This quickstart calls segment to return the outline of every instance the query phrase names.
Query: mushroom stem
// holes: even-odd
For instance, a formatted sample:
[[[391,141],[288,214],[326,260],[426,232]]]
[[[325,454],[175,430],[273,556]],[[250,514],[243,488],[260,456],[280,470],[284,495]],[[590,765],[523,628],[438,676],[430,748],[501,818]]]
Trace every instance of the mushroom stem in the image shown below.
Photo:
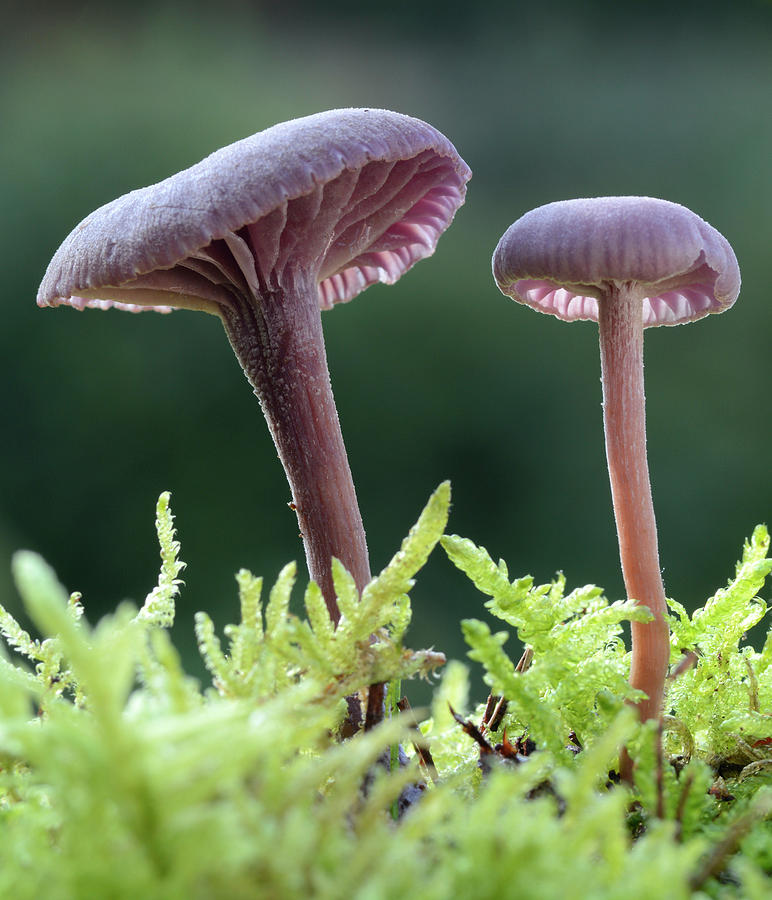
[[[599,325],[604,424],[607,459],[624,582],[628,596],[651,610],[655,619],[647,623],[631,622],[632,646],[631,684],[648,695],[637,705],[641,720],[655,719],[660,715],[669,656],[669,630],[666,619],[666,602],[659,561],[657,536],[646,451],[644,378],[643,373],[643,294],[627,282],[608,285],[608,293],[599,300]]]
[[[340,618],[331,572],[331,557],[337,557],[353,577],[360,593],[371,579],[365,535],[330,383],[315,278],[297,270],[283,269],[279,284],[260,284],[260,295],[223,311],[222,319],[230,342],[261,405],[291,488],[293,501],[301,531],[310,576],[320,587],[334,623]]]

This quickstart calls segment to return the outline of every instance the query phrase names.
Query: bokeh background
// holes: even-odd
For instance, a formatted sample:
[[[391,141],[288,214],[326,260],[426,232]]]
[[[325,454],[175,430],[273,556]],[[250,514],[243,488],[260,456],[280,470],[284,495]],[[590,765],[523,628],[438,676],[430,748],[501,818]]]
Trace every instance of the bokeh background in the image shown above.
[[[658,195],[692,207],[730,239],[740,261],[745,284],[735,309],[688,327],[649,330],[646,337],[649,450],[667,591],[688,606],[698,605],[730,576],[745,535],[772,516],[772,484],[769,477],[772,286],[772,7],[766,0],[725,2],[391,2],[140,2],[124,5],[11,3],[0,36],[0,254],[3,262],[0,366],[3,426],[0,466],[0,589],[7,607],[18,608],[7,571],[14,548],[36,548],[53,564],[67,588],[81,590],[92,621],[125,597],[141,602],[158,574],[152,511],[159,492],[169,489],[187,567],[176,632],[193,668],[192,613],[203,607],[222,625],[236,615],[234,572],[243,565],[271,580],[285,561],[303,558],[285,480],[258,408],[216,319],[187,311],[166,316],[36,309],[35,293],[51,254],[74,225],[98,205],[192,164],[214,149],[282,120],[338,106],[382,106],[424,118],[449,136],[474,171],[466,203],[435,253],[394,287],[380,286],[324,316],[329,364],[376,572],[386,563],[437,483],[450,477],[455,492],[450,530],[472,538],[509,562],[511,573],[548,581],[562,568],[571,586],[595,581],[614,599],[623,593],[602,444],[597,328],[588,323],[566,325],[518,306],[500,295],[490,277],[490,256],[502,231],[527,209],[555,199],[608,194]],[[459,618],[484,615],[481,598],[438,550],[414,590],[413,646],[431,645],[462,658]]]

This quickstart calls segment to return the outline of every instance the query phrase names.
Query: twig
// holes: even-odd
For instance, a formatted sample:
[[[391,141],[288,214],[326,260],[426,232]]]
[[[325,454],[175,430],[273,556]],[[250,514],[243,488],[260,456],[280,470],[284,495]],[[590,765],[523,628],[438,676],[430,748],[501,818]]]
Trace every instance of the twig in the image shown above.
[[[486,708],[481,721],[480,731],[488,730],[489,732],[493,732],[497,731],[506,712],[507,708],[507,700],[502,696],[490,694],[487,701]]]
[[[671,682],[690,669],[697,665],[699,657],[695,651],[682,651],[683,655],[679,661],[667,676],[667,680]]]
[[[384,683],[377,683],[369,687],[366,713],[365,717],[364,730],[367,731],[371,730],[383,720],[384,712],[385,687]]]
[[[481,757],[494,753],[494,749],[482,734],[480,730],[470,721],[464,719],[463,717],[456,713],[450,703],[448,703],[449,710],[457,723],[462,726],[462,730],[476,742],[480,749]]]

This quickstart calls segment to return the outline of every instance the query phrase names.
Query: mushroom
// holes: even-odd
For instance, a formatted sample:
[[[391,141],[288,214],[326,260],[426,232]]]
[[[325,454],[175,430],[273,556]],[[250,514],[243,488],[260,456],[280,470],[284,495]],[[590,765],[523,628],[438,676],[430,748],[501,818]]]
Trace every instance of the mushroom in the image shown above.
[[[375,282],[393,283],[419,260],[432,254],[439,238],[463,202],[470,171],[447,138],[423,121],[393,112],[373,109],[332,110],[280,124],[216,151],[201,162],[154,185],[131,192],[96,210],[76,227],[53,256],[39,290],[37,305],[166,312],[179,308],[199,310],[219,316],[243,370],[258,397],[290,485],[311,576],[320,586],[334,621],[339,617],[331,571],[331,557],[336,556],[352,575],[360,592],[371,578],[365,536],[330,384],[319,311],[348,301]]]
[[[599,324],[605,444],[624,583],[628,596],[651,610],[653,621],[632,623],[631,685],[647,694],[637,707],[642,722],[660,715],[669,656],[669,633],[646,451],[643,363],[643,331],[647,326],[684,324],[730,308],[739,294],[740,272],[732,248],[722,235],[686,207],[667,201],[644,197],[608,197],[550,203],[526,213],[505,232],[493,254],[493,274],[500,290],[515,300],[565,321],[592,320]]]

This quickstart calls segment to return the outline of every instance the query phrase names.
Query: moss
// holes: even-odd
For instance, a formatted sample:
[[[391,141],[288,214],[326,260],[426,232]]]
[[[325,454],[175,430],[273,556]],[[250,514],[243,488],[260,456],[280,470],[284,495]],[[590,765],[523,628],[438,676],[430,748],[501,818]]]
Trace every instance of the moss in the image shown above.
[[[756,596],[769,569],[765,532],[756,530],[730,585],[690,618],[673,603],[674,664],[683,648],[697,652],[697,665],[673,680],[669,700],[673,719],[664,732],[640,726],[628,704],[627,657],[619,632],[624,621],[646,614],[626,603],[611,603],[592,585],[568,592],[562,576],[550,585],[534,586],[530,579],[509,580],[506,567],[466,540],[443,537],[446,552],[486,595],[489,611],[518,632],[534,652],[531,664],[518,666],[505,654],[505,636],[472,619],[463,624],[472,660],[482,665],[486,682],[509,702],[505,718],[494,730],[478,729],[491,750],[484,753],[451,713],[474,724],[483,708],[471,706],[467,667],[448,664],[426,722],[395,711],[399,680],[429,674],[443,659],[437,652],[409,650],[403,642],[410,618],[409,590],[446,526],[450,496],[447,484],[437,490],[393,560],[358,599],[349,575],[338,565],[334,574],[343,621],[336,631],[314,584],[304,594],[305,618],[289,613],[296,569],[287,566],[263,601],[263,582],[244,570],[236,576],[242,617],[219,638],[206,614],[197,616],[197,636],[212,683],[200,684],[185,673],[169,636],[182,567],[167,495],[162,495],[156,514],[162,561],[160,579],[139,611],[125,604],[93,626],[86,621],[80,597],[66,593],[49,567],[35,554],[17,554],[13,570],[26,609],[43,637],[34,639],[7,612],[0,612],[0,629],[16,659],[0,658],[0,895],[18,897],[276,898],[535,897],[651,898],[762,897],[770,890],[769,766],[727,761],[739,744],[763,756],[768,748],[769,646],[758,652],[739,647],[743,628],[763,610]],[[350,697],[386,680],[392,684],[385,721],[342,742],[336,735]],[[620,787],[609,776],[624,744],[637,760],[635,789]],[[724,795],[715,790],[717,758],[725,765]],[[692,734],[691,759],[682,752]]]

